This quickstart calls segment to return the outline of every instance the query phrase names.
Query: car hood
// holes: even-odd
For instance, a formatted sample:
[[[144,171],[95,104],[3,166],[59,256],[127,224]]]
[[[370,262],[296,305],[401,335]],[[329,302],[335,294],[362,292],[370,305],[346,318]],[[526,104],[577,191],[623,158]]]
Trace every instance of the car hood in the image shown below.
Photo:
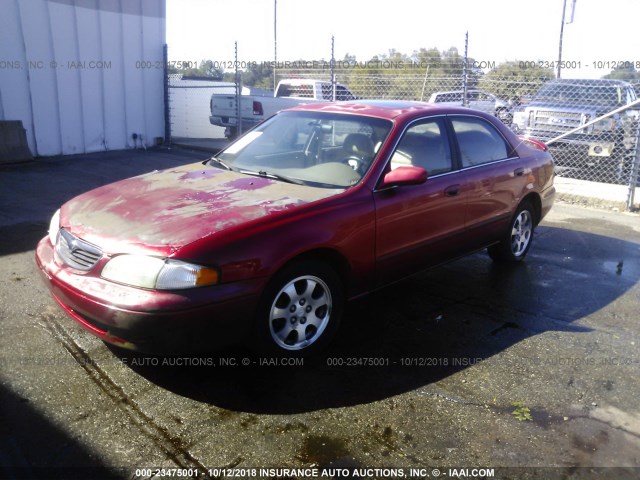
[[[66,203],[61,210],[61,226],[83,239],[98,246],[108,253],[147,253],[151,250],[164,255],[169,255],[181,247],[206,236],[218,233],[233,227],[338,194],[345,189],[330,189],[298,185],[223,170],[198,163],[164,171],[157,171],[104,186],[81,195]]]

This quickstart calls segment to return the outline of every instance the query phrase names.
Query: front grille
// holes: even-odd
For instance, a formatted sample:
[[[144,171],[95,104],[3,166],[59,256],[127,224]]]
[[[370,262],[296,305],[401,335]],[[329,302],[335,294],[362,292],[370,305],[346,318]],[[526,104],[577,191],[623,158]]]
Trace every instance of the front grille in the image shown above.
[[[582,113],[554,111],[539,110],[533,112],[533,128],[537,130],[562,133],[563,132],[568,131],[583,125],[583,117]],[[584,130],[581,130],[575,133],[588,133]]]
[[[75,236],[62,228],[59,233],[56,249],[57,252],[66,265],[79,270],[88,271],[99,261],[103,254],[100,248],[85,241]]]

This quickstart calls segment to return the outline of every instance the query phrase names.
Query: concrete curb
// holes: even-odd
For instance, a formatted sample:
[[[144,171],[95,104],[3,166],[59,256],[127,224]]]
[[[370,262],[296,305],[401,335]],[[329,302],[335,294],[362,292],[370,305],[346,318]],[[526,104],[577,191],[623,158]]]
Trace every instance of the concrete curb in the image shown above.
[[[603,209],[618,212],[627,210],[626,206],[626,202],[608,200],[595,197],[590,197],[568,193],[557,192],[556,201],[574,205]]]
[[[628,211],[626,203],[629,191],[628,186],[601,183],[556,176],[554,182],[557,194],[557,200],[565,203],[598,208],[617,211]],[[634,207],[631,211],[636,210],[640,199],[640,188],[636,188]]]

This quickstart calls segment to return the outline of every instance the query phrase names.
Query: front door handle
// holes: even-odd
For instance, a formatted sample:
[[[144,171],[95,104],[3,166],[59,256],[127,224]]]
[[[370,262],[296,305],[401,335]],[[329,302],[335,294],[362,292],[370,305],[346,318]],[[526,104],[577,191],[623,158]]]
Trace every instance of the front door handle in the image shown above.
[[[458,195],[458,194],[460,190],[460,186],[461,185],[457,184],[448,187],[444,189],[445,195],[450,197]]]
[[[518,168],[514,170],[514,176],[522,176],[524,173],[524,168]]]

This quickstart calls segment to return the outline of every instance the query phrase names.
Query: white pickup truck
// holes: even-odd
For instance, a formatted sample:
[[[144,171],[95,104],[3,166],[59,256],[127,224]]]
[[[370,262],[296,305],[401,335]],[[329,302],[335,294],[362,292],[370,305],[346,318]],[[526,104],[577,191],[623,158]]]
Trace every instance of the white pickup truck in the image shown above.
[[[334,97],[333,83],[324,81],[305,79],[288,79],[279,81],[273,97],[249,95],[240,95],[240,104],[241,130],[244,132],[279,111],[297,105],[307,103],[332,101]],[[225,135],[228,139],[232,139],[240,132],[237,117],[236,94],[212,94],[210,101],[210,123],[217,126],[225,127]],[[335,88],[335,101],[349,101],[357,98],[344,86],[336,83]]]

